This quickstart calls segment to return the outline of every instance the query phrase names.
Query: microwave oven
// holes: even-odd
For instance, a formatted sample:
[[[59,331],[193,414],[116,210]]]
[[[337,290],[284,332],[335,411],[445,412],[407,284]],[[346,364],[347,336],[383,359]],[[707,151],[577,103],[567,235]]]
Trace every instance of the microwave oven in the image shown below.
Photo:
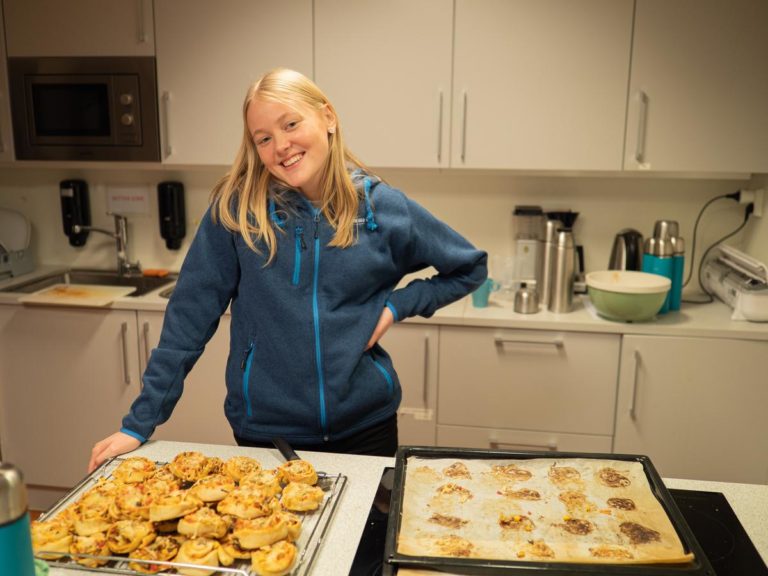
[[[156,66],[154,57],[17,57],[8,59],[8,74],[16,158],[20,160],[138,161],[160,161],[160,150]]]

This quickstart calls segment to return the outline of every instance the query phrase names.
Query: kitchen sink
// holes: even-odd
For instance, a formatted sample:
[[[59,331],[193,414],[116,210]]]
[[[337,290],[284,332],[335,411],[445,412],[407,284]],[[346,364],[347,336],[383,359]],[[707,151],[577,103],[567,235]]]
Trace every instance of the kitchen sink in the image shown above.
[[[112,286],[132,286],[137,289],[128,296],[135,297],[144,295],[152,291],[175,282],[179,274],[169,274],[163,277],[147,276],[120,276],[116,271],[88,269],[71,269],[67,271],[57,272],[3,288],[0,292],[27,293],[32,293],[56,284],[82,284]]]

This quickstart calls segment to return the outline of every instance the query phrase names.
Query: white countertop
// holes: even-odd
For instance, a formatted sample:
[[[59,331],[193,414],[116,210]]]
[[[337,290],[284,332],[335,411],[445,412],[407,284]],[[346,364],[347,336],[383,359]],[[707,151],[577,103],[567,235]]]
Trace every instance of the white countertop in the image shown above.
[[[344,474],[348,480],[311,573],[318,576],[348,574],[382,473],[385,467],[394,465],[394,458],[389,458],[308,452],[301,452],[300,456],[313,464],[316,469],[332,474]],[[765,514],[768,509],[768,486],[676,479],[663,479],[667,488],[720,492],[724,494],[763,559],[768,563],[768,524],[765,519]],[[132,454],[141,455],[157,461],[168,461],[181,451],[196,450],[210,456],[216,456],[225,459],[235,455],[249,455],[259,459],[266,468],[275,467],[285,461],[277,450],[159,441],[150,441]],[[51,576],[87,576],[93,572],[55,568],[50,571]]]

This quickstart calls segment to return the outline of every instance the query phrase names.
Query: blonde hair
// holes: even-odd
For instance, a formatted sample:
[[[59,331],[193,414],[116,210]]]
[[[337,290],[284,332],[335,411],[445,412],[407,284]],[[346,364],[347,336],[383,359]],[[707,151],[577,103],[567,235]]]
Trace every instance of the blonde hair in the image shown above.
[[[318,112],[327,106],[336,121],[335,131],[329,134],[329,153],[321,178],[321,210],[335,231],[331,246],[350,247],[356,240],[354,220],[357,216],[360,198],[348,171],[349,164],[367,171],[365,167],[344,145],[342,130],[334,107],[317,85],[301,73],[286,68],[277,68],[266,73],[248,88],[242,109],[243,121],[243,137],[232,168],[214,187],[211,196],[213,218],[234,232],[239,232],[252,250],[259,252],[256,242],[263,242],[269,253],[267,264],[274,258],[277,247],[275,228],[272,224],[269,212],[269,187],[274,178],[261,161],[247,125],[246,116],[249,105],[256,99],[279,102],[298,108],[308,106]]]

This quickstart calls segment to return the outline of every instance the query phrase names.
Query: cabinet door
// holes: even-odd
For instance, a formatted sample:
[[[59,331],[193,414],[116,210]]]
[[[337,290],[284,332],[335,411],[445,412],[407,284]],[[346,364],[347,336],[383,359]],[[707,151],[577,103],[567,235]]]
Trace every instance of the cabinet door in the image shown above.
[[[184,391],[169,420],[158,428],[152,437],[153,439],[216,444],[234,444],[232,429],[224,415],[224,402],[226,391],[224,375],[229,351],[229,338],[230,316],[223,316],[216,333],[208,343],[205,350],[184,382]],[[140,338],[141,369],[144,370],[152,349],[156,347],[160,336],[164,314],[160,312],[138,312]]]
[[[624,167],[629,170],[650,169],[661,171],[764,172],[768,170],[768,69],[766,62],[768,35],[764,32],[768,21],[768,3],[763,0],[736,0],[729,2],[714,0],[638,0],[636,8]]]
[[[92,446],[99,440],[118,430],[122,419],[139,390],[140,379],[137,349],[136,314],[132,311],[14,306],[10,315],[4,311],[5,320],[0,323],[0,434],[4,458],[20,467],[28,484],[49,487],[72,487],[85,476]]]
[[[765,416],[768,394],[763,375],[768,354],[768,342],[710,339],[625,336],[622,347],[614,452],[647,454],[663,477],[668,477],[764,484],[768,482],[768,421]]]
[[[453,6],[451,0],[398,0],[383,2],[376,0],[315,0],[315,80],[334,104],[340,116],[346,144],[367,164],[382,167],[434,167],[449,166],[448,146],[450,98]]]
[[[621,170],[624,137],[627,83],[629,72],[633,0],[456,0],[451,167],[502,169],[560,169]]]
[[[308,76],[312,76],[312,0],[228,0],[217,2],[206,0],[156,0],[157,61],[164,163],[231,165],[243,137],[242,105],[249,86],[263,73],[277,66],[292,68]]]
[[[37,56],[154,56],[154,34],[151,0],[51,0],[4,0],[8,48],[9,57]]]
[[[416,324],[397,324],[390,329],[380,343],[391,356],[402,388],[402,400],[398,415],[398,433],[400,445],[434,445],[436,440],[436,419],[439,331],[438,327]]]
[[[13,140],[11,123],[10,100],[8,89],[5,28],[0,24],[0,161],[10,161],[14,160]],[[3,23],[3,5],[0,1],[0,23]]]
[[[611,436],[613,431],[620,339],[619,335],[503,329],[442,327],[440,334],[440,391],[438,401],[438,424]]]

